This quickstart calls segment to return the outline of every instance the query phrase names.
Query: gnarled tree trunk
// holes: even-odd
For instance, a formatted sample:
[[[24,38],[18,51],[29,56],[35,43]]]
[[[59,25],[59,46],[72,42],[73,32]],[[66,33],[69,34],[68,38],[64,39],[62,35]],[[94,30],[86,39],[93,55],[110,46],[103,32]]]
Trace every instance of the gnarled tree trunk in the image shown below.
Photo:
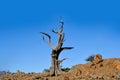
[[[62,47],[64,40],[64,35],[63,31],[62,33],[63,29],[64,22],[60,22],[61,24],[60,28],[59,28],[58,32],[57,32],[53,30],[51,31],[54,33],[58,35],[58,41],[57,46],[53,46],[51,43],[51,36],[48,34],[44,32],[41,32],[41,34],[42,34],[48,37],[48,41],[47,42],[44,38],[44,36],[43,36],[42,40],[43,38],[43,42],[44,41],[48,44],[49,44],[52,49],[51,57],[52,59],[50,70],[50,74],[51,76],[55,76],[59,71],[59,66],[61,65],[57,62],[60,61],[58,59],[61,52],[61,51],[66,50],[72,49],[74,47]]]

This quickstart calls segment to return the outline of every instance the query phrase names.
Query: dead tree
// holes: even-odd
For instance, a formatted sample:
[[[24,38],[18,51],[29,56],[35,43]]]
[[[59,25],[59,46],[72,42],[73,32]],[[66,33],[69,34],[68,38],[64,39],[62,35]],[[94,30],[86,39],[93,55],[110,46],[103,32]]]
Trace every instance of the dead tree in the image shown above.
[[[52,49],[51,58],[52,58],[50,70],[50,74],[51,76],[55,76],[57,73],[59,69],[56,68],[59,68],[60,64],[58,63],[58,59],[61,52],[61,51],[65,50],[69,50],[73,48],[74,47],[61,47],[63,46],[64,38],[63,28],[64,22],[60,22],[61,26],[60,24],[60,27],[58,31],[56,31],[53,29],[52,28],[52,32],[58,35],[58,42],[56,46],[54,46],[51,42],[51,36],[48,34],[44,32],[41,32],[42,36],[43,34],[42,40],[48,44]],[[48,37],[48,40],[45,40],[44,36]]]

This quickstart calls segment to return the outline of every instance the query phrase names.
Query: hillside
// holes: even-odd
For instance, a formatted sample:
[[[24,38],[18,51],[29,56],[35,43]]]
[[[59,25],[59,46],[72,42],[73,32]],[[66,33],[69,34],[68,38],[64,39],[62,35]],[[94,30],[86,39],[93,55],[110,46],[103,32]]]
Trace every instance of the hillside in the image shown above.
[[[94,59],[94,62],[89,62],[85,64],[79,64],[74,66],[67,72],[63,72],[59,74],[54,77],[49,76],[49,72],[39,73],[30,73],[24,74],[26,73],[18,71],[15,73],[9,73],[1,76],[0,79],[1,80],[120,80],[120,58],[109,58],[107,59],[98,59],[98,61]]]

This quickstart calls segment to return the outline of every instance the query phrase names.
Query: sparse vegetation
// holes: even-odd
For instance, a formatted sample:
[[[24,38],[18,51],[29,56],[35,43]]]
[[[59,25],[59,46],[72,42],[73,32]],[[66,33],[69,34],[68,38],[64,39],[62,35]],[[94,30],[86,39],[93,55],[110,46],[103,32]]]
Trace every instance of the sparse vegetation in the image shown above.
[[[48,69],[44,69],[43,72],[50,72],[50,70]]]
[[[71,69],[67,67],[68,68],[62,68],[61,70],[65,72],[67,72]]]
[[[92,62],[94,61],[94,56],[96,55],[90,55],[89,57],[85,59],[85,61]]]

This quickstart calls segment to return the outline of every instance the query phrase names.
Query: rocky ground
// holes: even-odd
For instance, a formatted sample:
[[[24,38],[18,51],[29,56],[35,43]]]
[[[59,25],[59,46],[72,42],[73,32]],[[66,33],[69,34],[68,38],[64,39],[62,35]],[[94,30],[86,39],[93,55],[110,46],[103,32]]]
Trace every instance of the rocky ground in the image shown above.
[[[79,64],[74,66],[67,72],[63,72],[60,74],[54,77],[50,77],[49,74],[49,72],[39,73],[26,73],[18,71],[15,73],[7,73],[1,76],[0,75],[0,80],[120,80],[120,58],[111,58],[102,60],[104,59],[100,58],[102,57],[98,55],[95,59],[94,57],[94,62],[89,62],[86,64]]]

